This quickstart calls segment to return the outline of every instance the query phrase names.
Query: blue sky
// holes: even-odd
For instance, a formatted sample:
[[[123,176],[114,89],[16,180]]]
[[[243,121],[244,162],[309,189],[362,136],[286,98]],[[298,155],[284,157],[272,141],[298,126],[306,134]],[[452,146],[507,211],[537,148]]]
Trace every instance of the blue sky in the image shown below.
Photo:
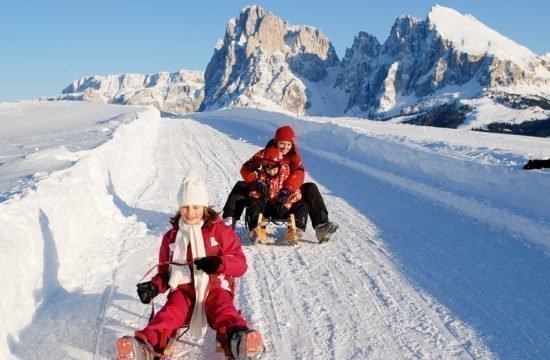
[[[34,1],[19,0],[3,2],[0,8],[0,101],[9,101],[17,99],[34,99],[40,96],[55,96],[73,81],[84,76],[129,73],[155,73],[161,71],[175,71],[180,69],[205,70],[216,42],[223,37],[227,21],[235,16],[247,5],[256,4],[294,25],[310,25],[321,29],[331,39],[340,59],[358,31],[366,31],[376,36],[380,42],[385,41],[396,18],[401,15],[410,15],[424,19],[432,5],[438,4],[450,7],[462,13],[469,13],[490,27],[539,54],[550,52],[550,29],[547,25],[550,3],[546,1],[472,0],[455,1],[395,0],[376,1],[364,0],[276,0],[254,1],[224,0],[178,0],[156,1],[134,0],[68,0]]]

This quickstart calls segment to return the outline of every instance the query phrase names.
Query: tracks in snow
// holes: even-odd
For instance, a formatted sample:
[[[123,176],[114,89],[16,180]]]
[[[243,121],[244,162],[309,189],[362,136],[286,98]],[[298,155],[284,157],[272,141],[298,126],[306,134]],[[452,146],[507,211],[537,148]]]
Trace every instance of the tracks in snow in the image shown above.
[[[406,358],[456,358],[491,357],[490,353],[473,332],[433,299],[409,283],[382,242],[376,225],[340,197],[325,192],[324,196],[334,220],[341,224],[340,230],[329,244],[317,245],[311,230],[299,247],[265,245],[254,247],[247,244],[244,229],[239,229],[249,263],[249,271],[241,280],[237,302],[249,322],[264,334],[268,350],[265,359],[346,359],[369,358],[399,359]],[[220,210],[238,175],[240,165],[256,150],[254,146],[231,139],[210,127],[187,119],[166,119],[161,131],[155,179],[143,193],[135,207],[157,215],[148,217],[149,228],[166,229],[168,217],[177,209],[174,200],[182,178],[191,165],[206,175],[212,203]],[[150,263],[140,267],[145,268],[154,263],[159,242],[160,230],[144,239],[137,239],[136,250],[127,252],[120,265],[129,267],[116,275],[119,292],[108,305],[105,324],[112,331],[104,331],[99,348],[100,356],[112,356],[113,333],[121,335],[144,324],[146,310],[135,300],[133,279],[138,278],[141,270],[132,267],[146,258]],[[216,358],[212,350],[213,335],[210,330],[203,343],[185,346],[185,357],[191,359]]]

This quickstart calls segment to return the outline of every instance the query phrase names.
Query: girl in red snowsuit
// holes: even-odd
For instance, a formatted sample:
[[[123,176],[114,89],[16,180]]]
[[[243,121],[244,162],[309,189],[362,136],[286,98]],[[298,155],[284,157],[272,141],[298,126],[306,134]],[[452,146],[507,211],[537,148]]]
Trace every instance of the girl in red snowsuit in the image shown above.
[[[189,325],[191,335],[198,338],[203,336],[209,324],[217,333],[217,337],[222,343],[227,355],[239,359],[252,359],[263,350],[261,335],[257,331],[248,329],[246,321],[235,308],[233,302],[234,277],[241,277],[247,270],[246,259],[242,251],[239,239],[231,228],[223,224],[217,213],[208,206],[208,197],[205,185],[194,171],[190,172],[184,180],[178,196],[179,211],[171,220],[173,227],[163,237],[159,255],[158,273],[149,281],[138,285],[138,295],[143,303],[149,303],[157,294],[170,291],[165,304],[144,329],[136,332],[134,338],[128,337],[121,338],[118,343],[119,359],[126,359],[124,349],[134,353],[136,359],[151,359],[162,350],[166,340],[182,326]]]

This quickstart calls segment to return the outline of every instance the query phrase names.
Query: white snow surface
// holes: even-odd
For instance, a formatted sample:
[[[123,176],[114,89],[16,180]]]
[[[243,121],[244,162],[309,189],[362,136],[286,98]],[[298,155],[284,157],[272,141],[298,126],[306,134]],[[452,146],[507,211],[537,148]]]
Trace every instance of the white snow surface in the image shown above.
[[[458,127],[467,130],[475,128],[486,128],[489,124],[499,122],[513,124],[519,124],[525,121],[534,120],[545,120],[550,118],[550,110],[545,110],[538,107],[533,107],[525,109],[514,109],[498,103],[488,98],[477,98],[473,99],[464,99],[460,102],[471,106],[475,109],[468,117],[463,124]]]
[[[34,185],[38,179],[46,176],[52,171],[68,167],[75,162],[84,154],[81,150],[89,150],[108,140],[119,125],[133,121],[139,112],[146,108],[142,106],[116,106],[69,101],[46,102],[36,101],[23,101],[15,103],[0,103],[0,175],[0,200],[4,200],[10,195],[16,195],[22,192],[24,188]]]
[[[550,281],[550,200],[548,171],[525,171],[520,168],[527,159],[550,157],[550,139],[482,133],[366,121],[352,118],[295,117],[251,109],[236,109],[164,118],[155,109],[79,103],[0,103],[1,177],[13,181],[3,183],[0,211],[0,281],[6,290],[1,297],[0,359],[114,359],[116,338],[144,327],[151,307],[139,303],[134,286],[155,263],[162,234],[169,228],[168,218],[177,211],[176,196],[182,178],[191,166],[200,169],[208,185],[212,204],[220,211],[239,174],[240,165],[269,140],[277,127],[289,124],[295,128],[307,171],[307,181],[318,183],[333,220],[342,226],[328,244],[318,245],[311,227],[298,247],[289,247],[278,241],[267,245],[251,246],[242,222],[237,227],[250,270],[240,279],[236,304],[251,326],[262,332],[267,350],[264,359],[545,359],[550,352]],[[210,329],[201,341],[184,336],[177,346],[180,359],[222,359],[214,350],[214,332]],[[57,137],[70,160],[59,160]],[[40,162],[28,159],[33,147],[39,148]],[[24,176],[26,187],[12,180]]]

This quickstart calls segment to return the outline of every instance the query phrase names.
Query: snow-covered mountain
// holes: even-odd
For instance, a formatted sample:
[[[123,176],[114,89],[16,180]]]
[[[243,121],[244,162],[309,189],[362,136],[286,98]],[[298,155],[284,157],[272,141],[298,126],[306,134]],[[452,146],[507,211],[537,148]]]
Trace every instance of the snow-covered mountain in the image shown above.
[[[231,107],[281,108],[298,114],[311,105],[311,95],[308,90],[310,84],[316,84],[328,78],[330,70],[339,64],[339,60],[329,39],[319,30],[312,27],[291,25],[271,13],[267,13],[259,6],[249,6],[242,10],[238,17],[229,21],[224,38],[218,44],[205,72],[205,98],[201,106],[201,110]]]
[[[365,114],[376,117],[388,117],[419,112],[431,108],[435,105],[465,99],[486,97],[493,92],[550,96],[550,65],[541,57],[484,25],[470,15],[463,15],[452,9],[440,6],[433,6],[425,21],[408,16],[398,17],[387,40],[381,45],[375,37],[361,32],[342,61],[342,70],[337,79],[336,85],[349,93],[349,101],[346,112],[350,114]]]
[[[114,359],[115,339],[144,327],[152,308],[139,302],[135,285],[156,262],[162,234],[170,227],[168,221],[177,209],[176,195],[184,175],[192,166],[204,174],[212,205],[219,210],[239,175],[239,167],[283,125],[293,125],[306,167],[306,179],[319,185],[332,219],[342,225],[330,242],[319,246],[310,225],[298,247],[288,247],[281,241],[257,246],[251,245],[243,221],[236,226],[249,267],[239,282],[236,304],[250,325],[262,332],[266,347],[265,360],[296,359],[458,359],[546,359],[550,351],[550,281],[550,214],[549,171],[543,170],[522,171],[526,159],[550,155],[550,142],[545,139],[403,125],[360,119],[311,117],[293,118],[287,115],[251,109],[213,111],[163,118],[155,108],[60,101],[0,103],[0,149],[4,149],[0,163],[0,282],[6,290],[0,297],[0,359]],[[221,359],[214,351],[215,333],[210,329],[200,341],[186,335],[176,344],[181,359]],[[157,309],[166,297],[155,298]]]
[[[540,56],[491,29],[473,17],[439,5],[433,6],[425,20],[402,15],[395,21],[388,39],[383,43],[365,31],[359,33],[340,62],[329,39],[318,29],[308,26],[292,25],[255,5],[244,8],[239,15],[228,22],[224,38],[218,41],[205,73],[187,71],[171,74],[163,73],[148,76],[136,74],[86,78],[73,82],[60,98],[127,104],[151,104],[162,111],[174,114],[234,107],[267,109],[286,113],[331,116],[347,115],[415,124],[542,136],[550,136],[550,59],[548,54]]]
[[[181,70],[173,73],[161,72],[157,74],[146,75],[140,74],[131,74],[100,76],[89,76],[75,81],[64,90],[57,100],[80,100],[98,103],[133,105],[151,105],[163,112],[174,114],[182,114],[196,111],[199,107],[204,96],[204,73],[199,71]]]

